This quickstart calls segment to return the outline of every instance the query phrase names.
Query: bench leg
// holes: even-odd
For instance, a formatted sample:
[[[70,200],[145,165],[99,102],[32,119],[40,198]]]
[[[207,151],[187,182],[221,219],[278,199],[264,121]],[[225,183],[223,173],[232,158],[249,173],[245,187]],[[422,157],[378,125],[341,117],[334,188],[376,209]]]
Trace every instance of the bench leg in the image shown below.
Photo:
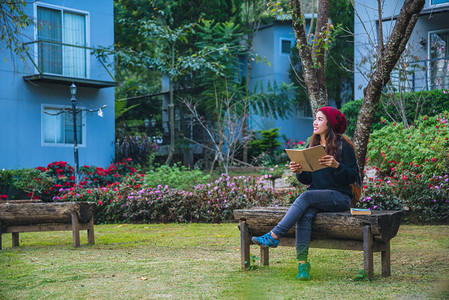
[[[12,246],[15,247],[19,247],[19,233],[17,232],[13,232],[12,235]]]
[[[387,277],[391,275],[391,271],[390,252],[390,241],[389,241],[385,243],[385,250],[383,251],[381,251],[381,256],[382,272],[382,276]]]
[[[248,227],[246,221],[240,221],[239,226],[240,230],[241,250],[241,268],[244,269],[248,268],[250,265],[250,236],[248,231]]]
[[[269,248],[265,247],[260,247],[260,260],[262,265],[264,266],[268,266],[269,264]]]
[[[80,232],[79,220],[77,214],[74,212],[71,213],[72,225],[73,244],[74,247],[79,247],[80,245],[80,235],[79,230]]]
[[[368,275],[369,280],[373,277],[373,237],[369,225],[365,225],[363,228],[363,241],[364,263],[364,270]]]
[[[95,243],[94,238],[94,223],[93,216],[89,222],[89,228],[87,229],[88,245],[89,243],[91,245]]]

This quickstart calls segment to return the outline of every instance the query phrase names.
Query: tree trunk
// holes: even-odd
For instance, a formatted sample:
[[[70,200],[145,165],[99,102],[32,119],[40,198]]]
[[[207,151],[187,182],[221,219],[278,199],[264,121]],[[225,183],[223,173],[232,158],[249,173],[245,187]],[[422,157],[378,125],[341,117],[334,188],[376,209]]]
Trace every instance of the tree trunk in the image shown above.
[[[313,114],[321,107],[328,104],[325,74],[325,61],[326,51],[323,45],[323,40],[328,33],[326,27],[327,27],[329,12],[329,0],[319,1],[318,11],[318,15],[313,45],[312,47],[309,46],[306,31],[306,27],[299,0],[290,0],[292,11],[292,25],[295,33],[297,45],[303,71],[303,75]]]
[[[93,214],[96,204],[91,202],[64,202],[62,203],[6,203],[0,204],[0,222],[2,226],[15,225],[30,225],[52,223],[71,223],[71,213],[75,212],[78,216],[80,222],[85,223],[89,221],[93,216]]]
[[[170,102],[168,106],[169,112],[169,122],[170,140],[170,144],[169,153],[166,162],[167,165],[171,163],[175,150],[175,130],[174,103],[174,96],[173,79],[174,78],[170,77],[170,85],[169,89],[170,97]]]
[[[420,12],[425,4],[425,0],[406,0],[397,19],[391,35],[386,44],[383,55],[378,57],[377,66],[367,86],[364,90],[364,99],[359,113],[356,127],[353,139],[356,147],[356,154],[360,170],[362,176],[365,165],[365,160],[367,152],[367,147],[375,112],[379,104],[381,93],[383,89],[390,79],[390,75],[403,52],[415,26],[419,16]]]

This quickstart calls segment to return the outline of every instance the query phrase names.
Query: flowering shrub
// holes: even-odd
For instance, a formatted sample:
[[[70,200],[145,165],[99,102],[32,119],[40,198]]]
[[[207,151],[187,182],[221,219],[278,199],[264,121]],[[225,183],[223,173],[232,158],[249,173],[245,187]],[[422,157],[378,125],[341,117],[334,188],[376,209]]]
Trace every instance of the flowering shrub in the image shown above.
[[[268,166],[264,167],[262,171],[264,180],[265,179],[269,179],[273,180],[277,178],[281,178],[283,175],[286,169],[286,165],[284,165],[278,166],[280,165],[276,165],[274,166]]]
[[[133,178],[129,178],[121,183],[115,183],[106,187],[80,190],[70,189],[64,191],[63,195],[58,196],[55,200],[68,201],[93,201],[99,204],[95,218],[97,222],[192,222],[216,222],[229,221],[233,219],[233,210],[239,208],[245,208],[258,205],[262,206],[269,205],[284,205],[283,196],[272,189],[264,186],[260,178],[240,176],[236,177],[230,177],[223,174],[220,178],[212,183],[197,185],[192,192],[179,189],[175,189],[165,186],[150,187],[137,181]]]
[[[131,159],[126,159],[123,161],[112,164],[106,169],[99,167],[89,166],[85,165],[80,167],[80,187],[86,188],[107,186],[112,183],[122,181],[126,176],[135,174],[136,170],[129,165]],[[74,168],[63,161],[58,161],[48,164],[48,167],[37,167],[36,169],[44,173],[54,181],[54,185],[41,194],[40,195],[43,200],[48,200],[53,198],[59,194],[62,190],[74,187],[75,183],[75,172]]]
[[[372,134],[370,138],[367,155],[370,164],[377,166],[381,174],[389,176],[395,172],[400,172],[412,170],[417,173],[422,173],[428,176],[444,174],[449,168],[449,127],[448,125],[449,113],[445,112],[433,117],[420,117],[413,125],[408,128],[404,128],[403,124],[390,124]]]
[[[410,170],[406,170],[402,173],[394,172],[392,176],[381,178],[375,178],[369,181],[364,187],[364,193],[365,197],[361,199],[360,203],[362,207],[383,210],[381,209],[397,210],[405,207],[409,208],[413,216],[417,217],[419,221],[445,221],[449,220],[449,175],[429,176],[418,172],[420,167],[416,167]]]

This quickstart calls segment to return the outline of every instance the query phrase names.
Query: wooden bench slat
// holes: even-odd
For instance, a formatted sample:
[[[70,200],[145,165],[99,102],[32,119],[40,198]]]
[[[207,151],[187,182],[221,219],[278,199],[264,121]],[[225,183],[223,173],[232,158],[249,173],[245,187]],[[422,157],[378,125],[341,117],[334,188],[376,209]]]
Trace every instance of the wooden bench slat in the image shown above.
[[[77,202],[55,203],[37,203],[25,201],[21,201],[14,203],[0,203],[0,251],[2,248],[2,239],[1,237],[3,233],[12,233],[12,246],[15,247],[19,246],[19,233],[26,232],[53,231],[72,231],[73,246],[80,247],[80,230],[87,230],[88,240],[88,244],[94,244],[94,224],[93,215],[96,204],[91,202]]]
[[[310,243],[311,248],[355,250],[363,251],[364,257],[364,269],[369,278],[373,278],[373,252],[381,252],[382,275],[387,277],[391,275],[390,256],[390,240],[397,234],[401,221],[402,211],[373,211],[371,215],[360,215],[352,216],[349,211],[332,213],[326,212],[321,212],[316,215],[312,225],[312,239]],[[262,235],[271,230],[283,217],[290,207],[254,207],[256,208],[234,210],[234,217],[238,220],[241,233],[241,263],[243,269],[249,267],[251,237]],[[295,246],[295,225],[280,240],[280,246]],[[261,262],[264,266],[269,264],[269,248],[260,247]]]
[[[79,221],[83,223],[88,222],[92,217],[96,204],[91,202],[74,202],[52,203],[14,203],[8,202],[0,204],[0,221],[4,226],[15,225],[29,225],[47,223],[71,223],[71,213],[74,212],[78,215]]]
[[[375,240],[381,242],[385,242],[396,236],[399,228],[402,216],[402,211],[373,211],[371,215],[360,215],[352,216],[349,211],[346,212],[321,212],[316,215],[312,227],[312,239],[321,239],[327,237],[363,241],[363,225],[370,225]],[[240,209],[234,210],[234,218],[237,220],[246,220],[251,235],[256,236],[262,235],[271,230],[280,221],[287,211],[289,207],[257,207],[249,209]],[[295,228],[293,226],[284,237],[295,237]]]

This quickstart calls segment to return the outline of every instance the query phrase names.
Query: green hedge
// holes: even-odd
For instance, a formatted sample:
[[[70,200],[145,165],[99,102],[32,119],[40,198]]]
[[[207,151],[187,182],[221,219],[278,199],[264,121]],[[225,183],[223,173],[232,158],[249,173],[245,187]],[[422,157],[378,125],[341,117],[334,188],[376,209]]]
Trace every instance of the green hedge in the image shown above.
[[[430,91],[412,92],[403,94],[406,105],[406,117],[411,125],[415,120],[416,104],[418,100],[420,104],[420,115],[434,116],[445,110],[449,107],[449,94],[442,90],[434,90]],[[341,109],[341,110],[345,115],[348,121],[348,128],[346,134],[349,136],[353,136],[358,116],[362,103],[362,98],[345,104]],[[378,130],[385,126],[385,124],[391,121],[390,115],[395,116],[396,120],[401,120],[397,115],[395,108],[391,105],[387,107],[387,113],[381,103],[380,103],[375,115],[372,130],[371,132]],[[381,122],[382,119],[388,122]]]

